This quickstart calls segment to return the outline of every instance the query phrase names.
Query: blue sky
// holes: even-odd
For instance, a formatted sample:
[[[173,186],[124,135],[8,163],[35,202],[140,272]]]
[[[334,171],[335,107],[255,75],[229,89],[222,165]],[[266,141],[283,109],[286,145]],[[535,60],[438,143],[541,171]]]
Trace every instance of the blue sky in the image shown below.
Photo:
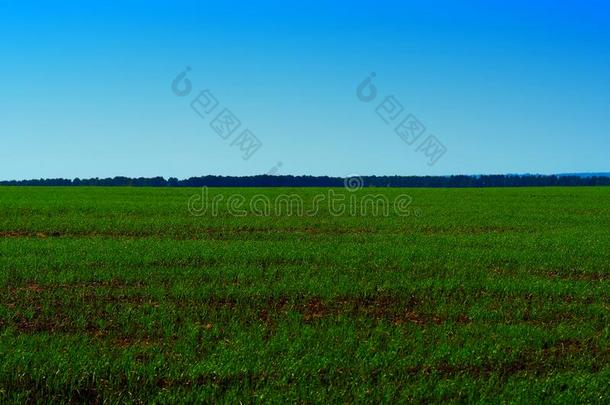
[[[499,173],[551,173],[610,170],[610,3],[599,1],[428,1],[313,1],[296,4],[278,1],[233,2],[128,1],[0,2],[0,44],[2,88],[0,95],[0,179],[141,176],[189,177],[207,174],[244,175],[267,173],[281,161],[277,174],[347,175],[352,174],[421,175]],[[426,127],[426,132],[411,146],[394,133],[396,124],[411,113]],[[232,111],[242,124],[233,135],[223,140],[209,124],[224,107]],[[202,119],[191,109],[190,102],[206,88],[219,100],[218,108]],[[376,113],[376,107],[391,95],[404,106],[404,113],[388,125]],[[249,129],[263,144],[247,161],[234,141],[244,129]],[[447,150],[433,165],[418,146],[432,134]],[[378,98],[367,104],[356,96],[356,87],[373,71]],[[189,65],[192,93],[181,98],[172,93],[172,80]]]

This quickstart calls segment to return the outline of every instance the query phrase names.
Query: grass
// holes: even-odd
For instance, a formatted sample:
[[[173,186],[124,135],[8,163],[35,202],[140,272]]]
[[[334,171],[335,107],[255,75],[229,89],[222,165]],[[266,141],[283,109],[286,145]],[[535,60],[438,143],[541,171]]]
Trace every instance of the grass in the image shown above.
[[[316,215],[229,216],[224,198],[217,215],[192,216],[187,205],[195,189],[93,188],[0,188],[0,402],[263,402],[505,402],[609,403],[610,391],[610,188],[428,189],[364,189],[354,193],[335,189],[346,196],[379,193],[391,199],[406,192],[413,198],[408,215],[331,215],[324,203]],[[248,200],[259,194],[272,198],[284,193],[298,194],[309,208],[322,189],[209,189],[210,196],[240,194]]]

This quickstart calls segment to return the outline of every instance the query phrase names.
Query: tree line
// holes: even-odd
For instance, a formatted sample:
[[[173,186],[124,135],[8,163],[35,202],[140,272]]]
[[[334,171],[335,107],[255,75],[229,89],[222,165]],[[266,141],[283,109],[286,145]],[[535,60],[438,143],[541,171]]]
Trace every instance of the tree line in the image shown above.
[[[1,186],[91,186],[158,187],[314,187],[344,187],[347,179],[339,177],[317,176],[268,175],[244,176],[219,176],[210,175],[179,180],[173,177],[132,178],[119,176],[111,178],[69,179],[43,179],[0,181]],[[451,176],[364,176],[351,179],[350,185],[355,185],[365,187],[416,187],[445,188],[481,187],[515,187],[548,186],[610,186],[610,176],[593,176],[589,177],[573,176],[542,175],[453,175]]]

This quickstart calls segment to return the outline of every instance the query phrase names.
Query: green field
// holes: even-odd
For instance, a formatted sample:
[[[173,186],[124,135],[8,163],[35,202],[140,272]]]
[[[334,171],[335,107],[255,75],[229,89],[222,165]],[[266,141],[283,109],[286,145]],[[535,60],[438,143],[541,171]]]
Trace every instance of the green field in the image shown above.
[[[413,199],[405,215],[333,214],[323,205],[314,216],[283,213],[232,215],[222,199],[216,211],[193,216],[187,205],[197,189],[93,188],[0,188],[0,401],[114,402],[392,402],[403,401],[609,403],[610,399],[610,188],[430,189],[363,189],[357,192],[335,189],[349,198],[377,192],[391,199],[406,192]],[[209,189],[209,196],[240,194],[247,200],[258,194],[273,198],[283,193],[300,195],[307,209],[324,189]]]

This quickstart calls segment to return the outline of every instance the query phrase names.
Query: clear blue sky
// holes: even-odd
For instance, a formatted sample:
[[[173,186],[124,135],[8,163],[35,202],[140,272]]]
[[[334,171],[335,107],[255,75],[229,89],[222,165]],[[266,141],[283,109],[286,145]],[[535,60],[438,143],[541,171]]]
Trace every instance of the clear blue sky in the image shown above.
[[[285,1],[231,1],[199,2],[122,1],[0,2],[0,71],[2,87],[0,94],[0,180],[47,177],[172,176],[181,178],[206,174],[245,175],[267,173],[280,160],[279,174],[346,175],[353,173],[384,175],[610,171],[610,6],[607,1],[335,1],[309,1],[298,4]],[[375,114],[375,106],[388,95],[394,95],[408,113],[414,114],[448,151],[431,167],[423,154],[404,142]],[[190,107],[190,101],[202,90],[209,89],[220,101],[219,108],[229,108],[264,145],[246,162],[237,148],[217,135],[208,125],[213,117],[200,118]],[[369,104],[356,98],[356,86],[373,71],[379,98]],[[171,91],[172,80],[188,65],[193,94],[179,98]]]

